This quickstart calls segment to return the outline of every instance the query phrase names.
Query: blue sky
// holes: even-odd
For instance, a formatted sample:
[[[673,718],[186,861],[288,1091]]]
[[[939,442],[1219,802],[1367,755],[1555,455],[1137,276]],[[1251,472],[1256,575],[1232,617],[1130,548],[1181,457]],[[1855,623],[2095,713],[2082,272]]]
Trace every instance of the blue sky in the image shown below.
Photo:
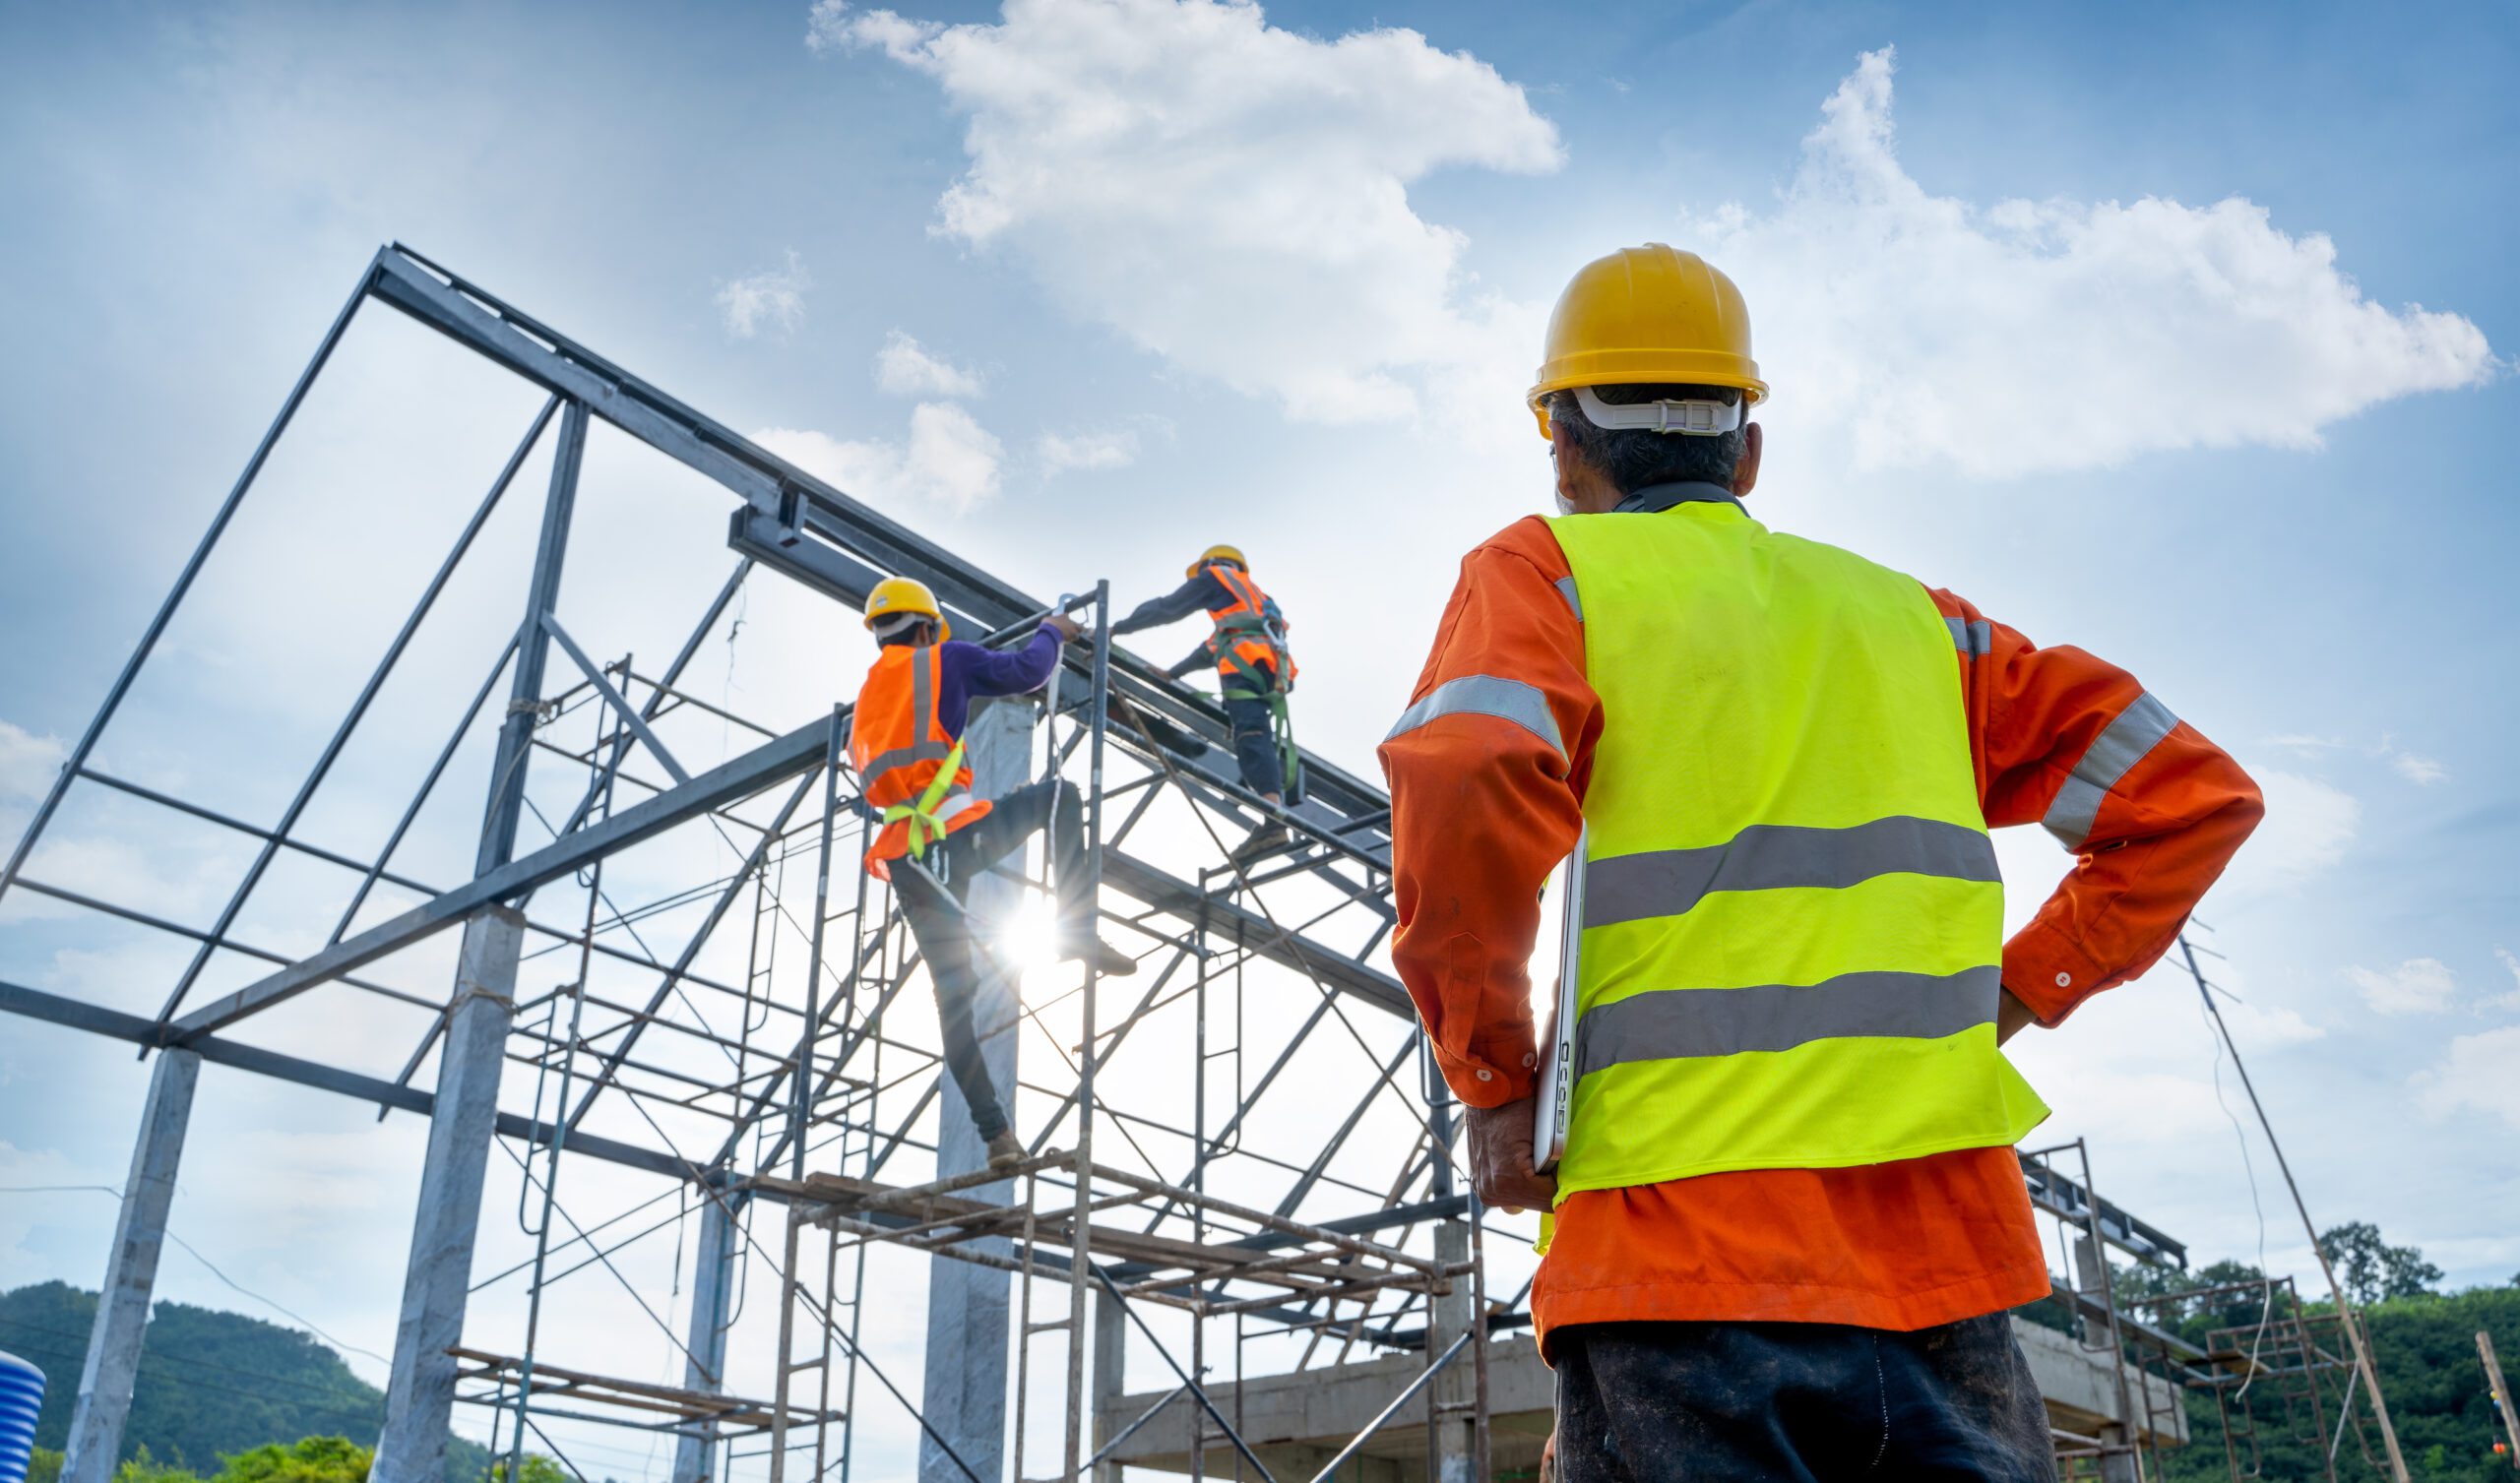
[[[2434,6],[2375,26],[2367,7],[1695,5],[1581,12],[1465,5],[1215,7],[17,7],[0,14],[0,267],[16,289],[0,302],[0,822],[12,835],[370,252],[398,237],[1036,591],[1111,577],[1124,597],[1152,590],[1209,540],[1239,539],[1298,624],[1306,735],[1357,772],[1415,675],[1459,553],[1547,497],[1545,457],[1517,401],[1548,300],[1583,259],[1649,237],[1706,250],[1747,289],[1775,401],[1762,516],[1946,585],[2038,638],[2114,658],[2261,775],[2276,813],[2205,914],[2230,959],[2236,1030],[2322,1219],[2371,1218],[2471,1282],[2520,1269],[2514,1055],[2520,1055],[2520,789],[2514,789],[2513,381],[2520,27],[2503,5]],[[282,804],[244,762],[316,745],[362,628],[337,617],[414,536],[458,520],[535,403],[396,364],[390,328],[349,373],[373,406],[426,397],[443,422],[362,462],[347,407],[226,576],[117,755],[204,779],[266,817]],[[2021,1057],[2124,1203],[2217,1256],[2259,1242],[2191,992],[2163,974],[2111,996]],[[196,1241],[349,1341],[384,1350],[418,1143],[410,1127],[213,1075],[203,1116],[232,1149],[292,1147],[335,1173],[291,1207],[292,1250],[209,1171],[185,1195]],[[145,1073],[124,1051],[15,1024],[0,1041],[0,1181],[118,1183]],[[0,1281],[96,1277],[110,1207],[0,1196]],[[76,992],[147,955],[14,900],[0,909],[0,975]],[[802,720],[847,682],[843,660],[791,634],[734,678],[765,711]],[[608,548],[632,572],[720,571],[711,503],[684,547],[627,536]],[[169,848],[96,857],[183,898],[222,857]],[[2017,918],[2062,864],[2042,837],[2004,841]],[[2297,1264],[2301,1243],[2270,1204],[2269,1258]],[[170,1266],[169,1293],[230,1301],[207,1276]],[[284,589],[269,575],[301,558],[323,569]]]

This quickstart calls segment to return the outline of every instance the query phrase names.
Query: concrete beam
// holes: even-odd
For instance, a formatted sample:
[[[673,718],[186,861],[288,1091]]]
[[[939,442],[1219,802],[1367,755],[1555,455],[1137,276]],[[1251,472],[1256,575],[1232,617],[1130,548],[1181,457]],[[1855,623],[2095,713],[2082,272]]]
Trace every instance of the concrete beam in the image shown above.
[[[1011,1273],[938,1256],[931,1259],[921,1415],[979,1479],[1003,1477],[1009,1363]],[[964,735],[976,794],[994,798],[1030,780],[1032,736],[1037,711],[1030,698],[976,705]],[[972,1018],[982,1030],[981,1053],[1011,1120],[1014,1116],[1020,1005],[1013,976],[993,971],[981,973]],[[946,1178],[982,1169],[986,1152],[960,1090],[949,1077],[942,1079],[937,1177]],[[1022,900],[1024,887],[985,873],[970,884],[966,908],[980,923],[1007,919]],[[966,1483],[961,1468],[923,1432],[918,1474],[921,1483]],[[965,1192],[974,1201],[1000,1205],[1013,1200],[1013,1183],[999,1180]],[[1001,1237],[969,1244],[997,1256],[1012,1250]]]
[[[149,1317],[155,1279],[200,1067],[200,1057],[186,1050],[160,1053],[154,1067],[74,1408],[61,1474],[66,1483],[109,1483],[116,1469]]]
[[[1238,1425],[1258,1455],[1283,1480],[1309,1477],[1306,1460],[1326,1456],[1361,1430],[1423,1369],[1424,1356],[1410,1354],[1218,1385],[1210,1392],[1220,1407],[1240,1418]],[[1531,1335],[1495,1340],[1490,1351],[1490,1463],[1499,1475],[1532,1469],[1552,1424],[1554,1385]],[[2086,1437],[2119,1424],[2118,1391],[2105,1357],[2084,1350],[2074,1335],[2015,1321],[2013,1326],[2054,1426]],[[1137,1468],[1177,1474],[1191,1471],[1193,1408],[1176,1401],[1121,1444],[1113,1460]],[[1366,1477],[1427,1478],[1428,1432],[1424,1410],[1414,1404],[1368,1443],[1359,1456]],[[2159,1377],[2138,1377],[2129,1369],[2129,1382],[2149,1387],[2153,1413],[2166,1421],[2159,1443],[2174,1447],[2190,1440],[2176,1390]],[[1094,1400],[1098,1428],[1109,1436],[1163,1396],[1161,1390],[1108,1396],[1098,1390]],[[1228,1476],[1235,1460],[1224,1443],[1210,1441],[1201,1469],[1210,1476]],[[2133,1431],[2142,1430],[2145,1389],[2137,1388]],[[1466,1368],[1467,1353],[1453,1367]]]
[[[468,921],[447,1027],[387,1392],[387,1412],[371,1474],[372,1483],[438,1483],[442,1478],[458,1365],[447,1351],[461,1341],[488,1155],[525,926],[524,914],[510,907],[492,907]]]

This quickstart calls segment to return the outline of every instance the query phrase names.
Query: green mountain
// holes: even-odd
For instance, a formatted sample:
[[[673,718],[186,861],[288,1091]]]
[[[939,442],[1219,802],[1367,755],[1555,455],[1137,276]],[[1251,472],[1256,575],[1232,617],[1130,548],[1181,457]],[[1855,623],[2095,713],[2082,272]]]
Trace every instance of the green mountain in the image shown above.
[[[307,1436],[339,1436],[371,1445],[383,1425],[384,1394],[351,1372],[333,1349],[296,1330],[244,1315],[165,1302],[157,1304],[147,1332],[124,1444],[125,1459],[145,1447],[152,1457],[206,1476],[219,1470],[221,1458],[271,1443],[291,1444]],[[39,1448],[63,1447],[98,1297],[56,1280],[0,1293],[0,1346],[42,1367],[49,1382],[36,1435]],[[488,1469],[485,1451],[459,1438],[450,1449],[447,1483],[475,1483]]]

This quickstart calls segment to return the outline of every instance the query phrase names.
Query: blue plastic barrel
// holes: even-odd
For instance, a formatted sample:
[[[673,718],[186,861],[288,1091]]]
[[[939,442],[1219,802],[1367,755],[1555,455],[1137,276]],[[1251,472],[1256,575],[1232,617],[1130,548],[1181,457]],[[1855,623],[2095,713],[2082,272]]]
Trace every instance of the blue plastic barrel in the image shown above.
[[[0,1351],[0,1483],[24,1483],[30,1467],[37,1418],[47,1383],[43,1372],[31,1362]]]

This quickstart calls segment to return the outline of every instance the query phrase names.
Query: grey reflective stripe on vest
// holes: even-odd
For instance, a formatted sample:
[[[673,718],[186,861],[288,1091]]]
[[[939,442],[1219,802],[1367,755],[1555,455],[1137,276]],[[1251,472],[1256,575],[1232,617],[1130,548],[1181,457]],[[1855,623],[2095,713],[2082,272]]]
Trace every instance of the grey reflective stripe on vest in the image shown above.
[[[1408,709],[1385,738],[1386,743],[1447,714],[1480,714],[1500,718],[1525,727],[1564,755],[1560,733],[1543,691],[1525,682],[1486,675],[1470,675],[1446,681]]]
[[[1994,1020],[2000,989],[2000,967],[1988,965],[1944,975],[1876,970],[1847,974],[1811,986],[1774,985],[1729,989],[1677,989],[1647,992],[1596,1007],[1583,1015],[1577,1032],[1576,1077],[1623,1063],[1784,1051],[1820,1040],[1852,1037],[1943,1038]]]
[[[1991,623],[1985,620],[1965,621],[1958,617],[1945,617],[1945,622],[1957,650],[1963,656],[1973,658],[1989,652],[1991,646]]]
[[[878,778],[895,770],[926,761],[943,761],[952,754],[954,743],[927,740],[905,748],[899,748],[880,754],[871,760],[861,773],[861,781],[870,787]]]
[[[2080,848],[2095,827],[2098,810],[2110,790],[2179,723],[2177,717],[2147,692],[2125,708],[2090,745],[2043,818],[2043,825],[2069,849]]]
[[[1583,610],[1574,577],[1570,576],[1556,580],[1554,586],[1578,622],[1582,622],[1584,618]]]
[[[1985,883],[2000,880],[1991,841],[1983,830],[1908,816],[1894,816],[1844,829],[1763,825],[1748,827],[1724,844],[1597,858],[1585,867],[1584,927],[1685,914],[1710,893],[1802,887],[1841,889],[1888,874],[1903,873]]]
[[[937,649],[931,646],[914,647],[910,662],[913,671],[912,745],[887,751],[871,759],[860,774],[861,785],[871,788],[879,778],[895,769],[929,760],[941,761],[950,756],[954,743],[950,740],[929,740],[925,735],[932,712],[931,665],[936,662]]]

